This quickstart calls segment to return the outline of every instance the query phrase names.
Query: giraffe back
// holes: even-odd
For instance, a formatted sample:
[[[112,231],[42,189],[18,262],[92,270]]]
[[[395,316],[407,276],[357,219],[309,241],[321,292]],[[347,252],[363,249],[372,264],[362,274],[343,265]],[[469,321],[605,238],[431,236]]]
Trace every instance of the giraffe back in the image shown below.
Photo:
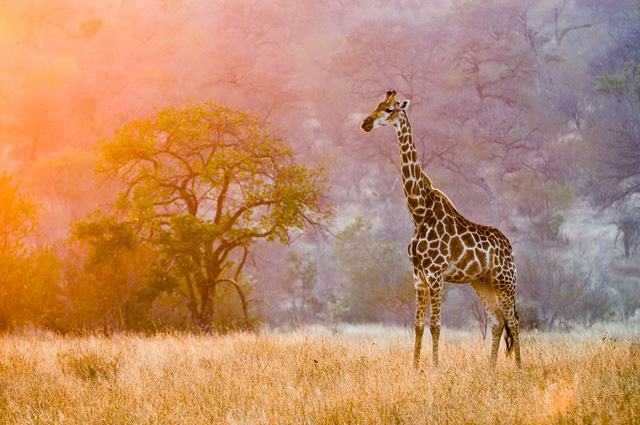
[[[459,213],[453,204],[445,194],[434,188],[428,195],[428,207],[421,223],[417,224],[409,248],[409,255],[415,266],[419,266],[434,274],[442,273],[445,281],[456,283],[467,283],[491,273],[491,276],[500,279],[508,279],[512,277],[515,283],[515,269],[511,245],[505,235],[496,228],[472,222]]]

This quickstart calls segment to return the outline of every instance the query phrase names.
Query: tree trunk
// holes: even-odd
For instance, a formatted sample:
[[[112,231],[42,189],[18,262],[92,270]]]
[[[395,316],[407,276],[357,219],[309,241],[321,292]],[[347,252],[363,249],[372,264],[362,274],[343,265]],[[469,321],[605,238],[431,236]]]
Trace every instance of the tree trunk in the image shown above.
[[[216,281],[213,285],[202,288],[200,292],[201,296],[201,302],[199,306],[197,302],[189,303],[190,307],[190,311],[193,322],[199,330],[206,333],[210,333],[213,329],[213,320],[215,297],[215,289],[218,283],[229,283],[235,288],[240,298],[243,315],[244,325],[244,329],[250,329],[250,324],[248,310],[248,301],[242,288],[234,279],[221,279]]]
[[[194,324],[202,331],[206,333],[211,333],[213,329],[213,320],[215,297],[215,284],[210,285],[208,284],[200,290],[201,298],[200,311],[194,319]]]

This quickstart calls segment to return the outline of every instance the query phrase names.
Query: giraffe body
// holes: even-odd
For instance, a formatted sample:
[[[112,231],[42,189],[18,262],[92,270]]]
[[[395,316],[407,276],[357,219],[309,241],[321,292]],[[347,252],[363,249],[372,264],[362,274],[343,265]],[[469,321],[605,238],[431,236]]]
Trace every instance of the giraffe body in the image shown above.
[[[414,233],[408,248],[408,254],[412,264],[416,294],[414,366],[418,367],[428,304],[431,308],[430,329],[432,340],[432,368],[437,369],[443,282],[458,283],[470,283],[478,295],[491,322],[492,335],[491,366],[495,367],[502,332],[506,330],[505,340],[508,354],[514,349],[517,366],[521,367],[519,340],[519,316],[515,307],[516,271],[512,248],[506,236],[496,228],[473,223],[460,214],[445,194],[434,188],[419,164],[406,112],[409,102],[405,101],[401,103],[394,100],[396,92],[387,92],[385,99],[362,124],[362,129],[367,133],[380,126],[393,125],[397,133],[401,157],[401,170],[405,194],[414,225]]]

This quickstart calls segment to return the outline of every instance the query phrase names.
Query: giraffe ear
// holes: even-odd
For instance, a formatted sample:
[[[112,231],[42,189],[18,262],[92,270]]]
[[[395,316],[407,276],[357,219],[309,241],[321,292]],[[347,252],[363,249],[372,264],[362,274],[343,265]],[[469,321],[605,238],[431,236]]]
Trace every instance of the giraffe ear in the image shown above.
[[[399,108],[403,110],[406,110],[408,107],[410,102],[409,100],[405,100],[400,104]]]

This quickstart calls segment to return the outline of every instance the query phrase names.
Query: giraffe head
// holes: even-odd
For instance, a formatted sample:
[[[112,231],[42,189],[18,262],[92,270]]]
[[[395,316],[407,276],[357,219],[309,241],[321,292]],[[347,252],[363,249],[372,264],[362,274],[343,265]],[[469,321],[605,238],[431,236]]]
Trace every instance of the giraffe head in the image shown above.
[[[383,102],[381,102],[378,106],[363,122],[361,126],[362,130],[368,133],[377,127],[389,125],[396,125],[399,121],[399,114],[406,110],[409,104],[409,100],[404,100],[402,103],[394,100],[396,93],[395,91],[388,91]]]

